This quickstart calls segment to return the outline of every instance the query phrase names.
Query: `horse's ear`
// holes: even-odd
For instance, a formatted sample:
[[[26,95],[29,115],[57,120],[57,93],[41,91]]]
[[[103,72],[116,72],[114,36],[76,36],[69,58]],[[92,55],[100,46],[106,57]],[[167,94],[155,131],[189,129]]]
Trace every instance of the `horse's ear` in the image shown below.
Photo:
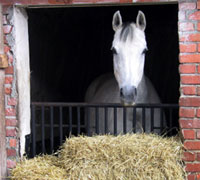
[[[116,11],[114,15],[113,14],[112,26],[114,31],[115,31],[121,27],[122,25],[122,18],[120,14],[120,11]]]
[[[136,23],[137,27],[141,29],[143,32],[145,30],[146,26],[146,19],[144,13],[141,11],[139,11],[136,19]]]

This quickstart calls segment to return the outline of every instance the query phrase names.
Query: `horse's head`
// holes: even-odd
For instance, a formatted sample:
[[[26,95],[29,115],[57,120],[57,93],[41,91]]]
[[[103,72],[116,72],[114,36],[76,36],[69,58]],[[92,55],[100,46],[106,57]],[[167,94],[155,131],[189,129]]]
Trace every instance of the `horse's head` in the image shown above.
[[[115,32],[114,39],[112,45],[113,56],[114,70],[115,77],[118,83],[120,91],[120,96],[122,103],[127,104],[135,104],[137,96],[137,90],[138,86],[142,79],[143,75],[144,66],[145,58],[145,53],[147,49],[147,45],[146,43],[144,29],[145,31],[146,23],[145,16],[143,12],[139,11],[136,19],[136,23],[132,23],[122,24],[122,18],[118,10],[113,17],[112,25]]]

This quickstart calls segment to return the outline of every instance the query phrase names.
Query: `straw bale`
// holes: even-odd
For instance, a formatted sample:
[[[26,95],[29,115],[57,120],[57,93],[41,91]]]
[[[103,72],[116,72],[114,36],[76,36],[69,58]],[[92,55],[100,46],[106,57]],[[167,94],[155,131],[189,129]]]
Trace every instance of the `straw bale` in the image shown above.
[[[16,167],[12,170],[10,179],[13,180],[62,180],[66,179],[66,174],[65,170],[64,170],[54,164],[57,162],[57,157],[53,155],[40,155],[42,156],[38,156],[32,159],[29,159],[25,158],[18,163]]]
[[[12,179],[18,180],[27,179],[33,180],[38,179],[44,180],[44,179],[89,180],[146,180],[185,180],[185,173],[182,161],[183,146],[180,140],[174,137],[166,138],[152,134],[127,134],[125,135],[120,135],[116,136],[108,135],[95,136],[91,137],[84,136],[68,138],[57,153],[57,157],[48,155],[28,160],[26,159],[18,164],[16,168],[12,172]]]
[[[174,138],[164,138],[157,135],[149,134],[128,134],[124,135],[118,135],[117,137],[110,135],[87,137],[74,137],[66,140],[59,154],[59,166],[66,170],[69,179],[73,180],[78,179],[83,180],[87,179],[110,180],[124,180],[128,179],[141,180],[145,179],[148,180],[160,180],[164,179],[173,180],[171,179],[181,180],[185,179],[185,174],[182,162],[182,156],[183,148],[182,143]]]

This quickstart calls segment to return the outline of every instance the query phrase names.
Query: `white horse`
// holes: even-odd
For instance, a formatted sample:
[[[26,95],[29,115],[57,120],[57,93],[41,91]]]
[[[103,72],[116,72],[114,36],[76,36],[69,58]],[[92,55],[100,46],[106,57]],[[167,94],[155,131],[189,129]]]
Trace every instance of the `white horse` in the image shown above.
[[[122,18],[119,11],[116,11],[113,17],[112,25],[114,32],[115,30],[114,38],[111,49],[113,53],[113,57],[114,75],[110,74],[106,74],[101,76],[94,81],[89,87],[86,94],[85,101],[89,103],[121,103],[124,105],[134,105],[140,103],[160,103],[159,97],[157,93],[149,79],[144,75],[145,53],[147,49],[147,45],[144,31],[146,27],[146,21],[145,16],[143,12],[139,11],[136,19],[136,23],[122,23]],[[136,113],[136,127],[133,127],[133,108],[127,108],[127,118],[126,127],[127,131],[131,132],[135,128],[136,131],[139,132],[143,129],[147,132],[151,132],[151,120],[150,109],[145,111],[145,124],[142,128],[142,109],[137,108]],[[117,133],[123,132],[123,108],[117,108]],[[108,117],[108,132],[113,134],[114,130],[114,116],[113,109],[109,108],[107,113]],[[99,114],[99,133],[105,133],[105,120],[104,122],[105,115],[104,109],[100,107]],[[95,133],[96,124],[95,117],[95,110],[92,108],[90,108],[90,126],[91,132]],[[154,114],[154,121],[153,119],[154,127],[160,128],[161,124],[160,119],[160,111],[157,109],[155,109]],[[154,130],[154,132],[161,132],[158,130]]]

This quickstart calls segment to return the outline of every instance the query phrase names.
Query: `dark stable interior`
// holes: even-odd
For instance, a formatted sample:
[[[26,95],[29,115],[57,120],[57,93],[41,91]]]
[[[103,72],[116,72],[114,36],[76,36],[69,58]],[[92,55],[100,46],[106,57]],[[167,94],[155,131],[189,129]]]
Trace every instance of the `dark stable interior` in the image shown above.
[[[28,14],[29,32],[30,56],[31,80],[31,98],[32,102],[84,102],[84,97],[87,89],[91,82],[100,75],[109,72],[113,72],[113,67],[111,47],[114,33],[112,29],[112,18],[115,11],[119,10],[122,16],[123,22],[135,22],[138,10],[143,11],[146,17],[147,25],[145,32],[148,48],[146,55],[145,69],[145,73],[153,83],[163,103],[177,104],[179,99],[179,74],[178,67],[179,63],[178,58],[179,51],[178,46],[178,29],[177,25],[178,19],[178,5],[170,5],[114,6],[78,7],[56,8],[49,8],[27,9]],[[173,127],[178,127],[178,112],[173,115]],[[63,138],[69,133],[67,127],[63,131]],[[37,154],[41,153],[41,145],[38,146]],[[44,133],[48,134],[49,130],[47,127]],[[37,133],[41,131],[39,126]],[[60,143],[57,143],[58,148]],[[39,118],[36,122],[41,120]]]
[[[31,80],[31,95],[32,101],[47,102],[83,102],[86,91],[90,83],[97,77],[102,74],[109,72],[113,72],[113,67],[111,47],[114,32],[112,29],[112,18],[115,11],[119,10],[122,16],[123,22],[135,22],[138,10],[142,10],[146,16],[147,26],[145,31],[148,48],[146,55],[145,68],[145,73],[152,81],[163,103],[178,103],[179,94],[178,49],[178,28],[177,30],[178,14],[177,5],[144,5],[142,6],[111,6],[58,8],[28,9],[29,25],[30,54]]]

